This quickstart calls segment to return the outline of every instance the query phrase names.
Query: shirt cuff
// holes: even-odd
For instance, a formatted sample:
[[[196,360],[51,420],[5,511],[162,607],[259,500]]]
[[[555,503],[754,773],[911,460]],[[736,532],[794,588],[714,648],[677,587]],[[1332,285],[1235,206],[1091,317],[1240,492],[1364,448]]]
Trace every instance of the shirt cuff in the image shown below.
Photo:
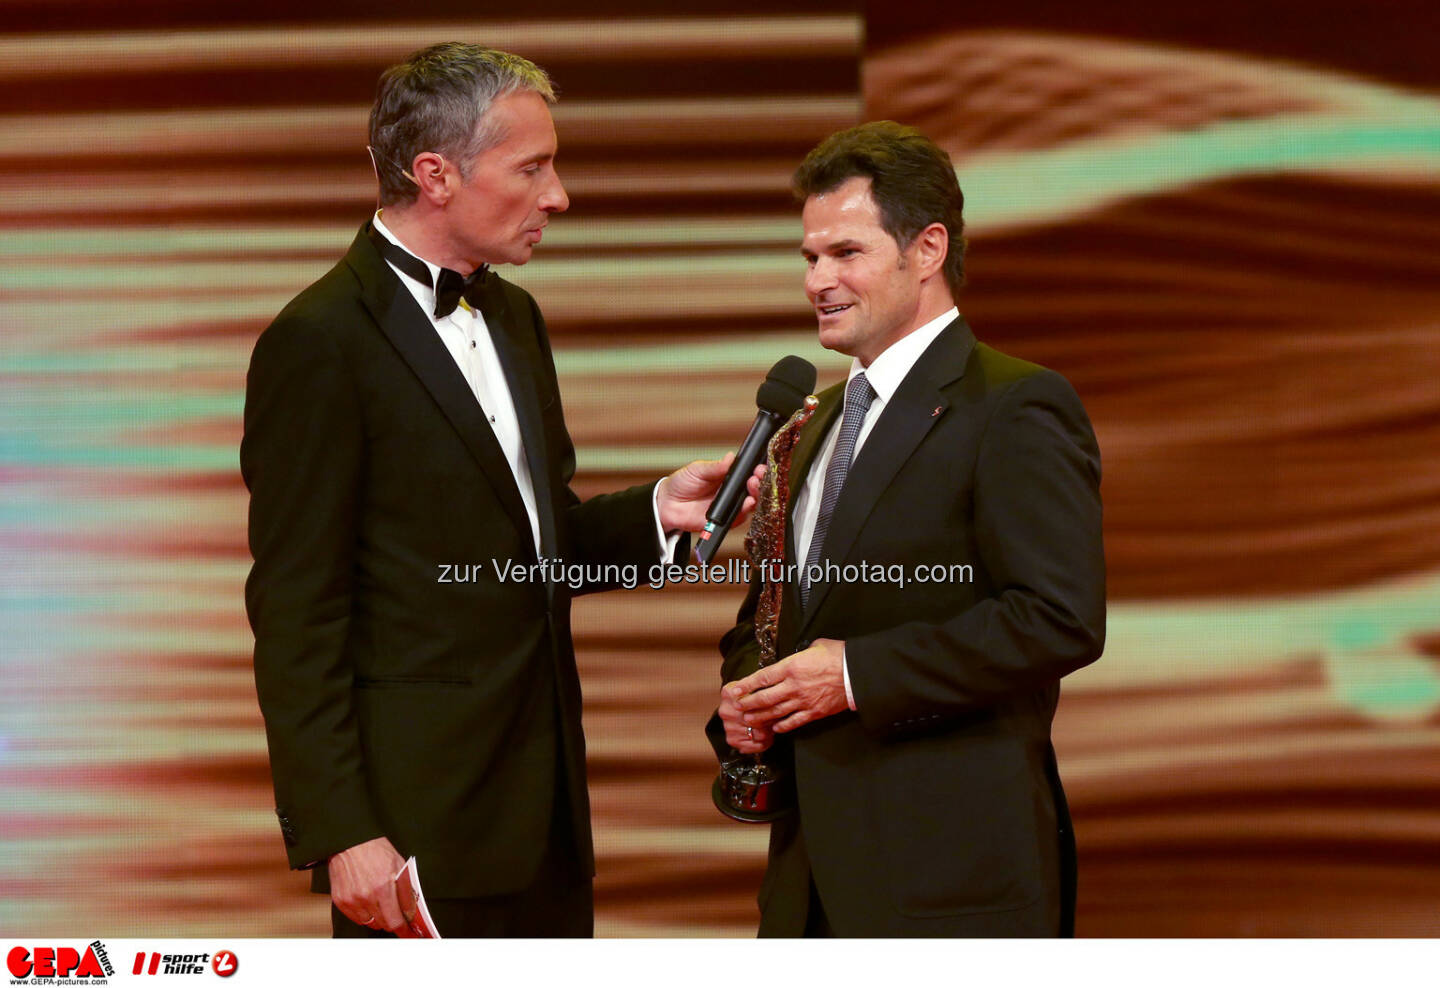
[[[658,490],[661,482],[657,482],[652,489],[652,509],[659,553],[659,562],[667,564],[678,562],[674,557],[678,542],[682,533],[676,532],[667,534],[664,530],[660,521],[658,501]]]
[[[848,661],[846,657],[844,648],[842,645],[842,671],[844,682],[844,686],[848,708],[854,712],[857,708],[852,689],[848,668]]]

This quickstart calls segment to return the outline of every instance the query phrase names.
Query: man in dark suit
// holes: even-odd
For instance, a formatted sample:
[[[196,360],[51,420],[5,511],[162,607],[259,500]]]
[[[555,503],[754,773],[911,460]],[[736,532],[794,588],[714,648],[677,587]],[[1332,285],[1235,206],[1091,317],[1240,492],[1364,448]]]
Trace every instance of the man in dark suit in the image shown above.
[[[256,344],[248,377],[241,466],[251,492],[250,541],[255,563],[245,589],[281,828],[293,868],[314,868],[312,888],[330,893],[337,937],[405,930],[392,881],[405,856],[416,855],[432,914],[442,935],[590,935],[592,856],[579,688],[568,621],[571,593],[627,584],[677,548],[674,532],[698,529],[726,462],[692,464],[659,482],[580,503],[568,486],[575,467],[544,322],[532,297],[489,271],[488,265],[526,263],[550,216],[569,204],[554,167],[553,90],[543,71],[516,55],[448,43],[418,53],[383,76],[369,127],[383,205],[336,266],[287,306]]]
[[[854,357],[848,382],[824,392],[792,458],[788,561],[805,563],[784,588],[776,663],[758,670],[754,636],[755,586],[723,643],[725,682],[711,740],[751,753],[763,751],[793,771],[797,809],[772,824],[769,863],[760,894],[761,936],[1052,936],[1073,930],[1074,844],[1049,733],[1063,676],[1100,656],[1105,628],[1099,451],[1081,402],[1061,375],[978,344],[954,304],[963,280],[962,196],[947,154],[913,129],[882,121],[832,135],[809,155],[794,177],[803,212],[806,293],[815,308],[822,345]]]

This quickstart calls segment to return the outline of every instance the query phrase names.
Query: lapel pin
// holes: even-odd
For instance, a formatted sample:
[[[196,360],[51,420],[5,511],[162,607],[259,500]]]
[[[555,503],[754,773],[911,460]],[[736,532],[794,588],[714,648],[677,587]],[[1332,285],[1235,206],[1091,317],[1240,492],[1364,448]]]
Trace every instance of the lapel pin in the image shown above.
[[[940,415],[943,409],[943,406],[936,406],[932,413],[932,418],[937,417]]]

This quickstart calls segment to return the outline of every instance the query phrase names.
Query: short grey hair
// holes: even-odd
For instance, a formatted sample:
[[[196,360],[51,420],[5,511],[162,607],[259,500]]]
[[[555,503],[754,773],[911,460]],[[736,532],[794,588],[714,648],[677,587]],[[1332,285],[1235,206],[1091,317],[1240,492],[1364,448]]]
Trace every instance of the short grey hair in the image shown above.
[[[553,104],[557,96],[546,72],[522,56],[461,42],[445,42],[414,53],[404,61],[386,70],[380,79],[369,121],[369,139],[380,187],[381,205],[403,205],[415,200],[419,187],[406,175],[416,155],[432,150],[455,162],[463,179],[469,159],[504,139],[504,133],[484,120],[495,100],[516,91],[534,91]]]

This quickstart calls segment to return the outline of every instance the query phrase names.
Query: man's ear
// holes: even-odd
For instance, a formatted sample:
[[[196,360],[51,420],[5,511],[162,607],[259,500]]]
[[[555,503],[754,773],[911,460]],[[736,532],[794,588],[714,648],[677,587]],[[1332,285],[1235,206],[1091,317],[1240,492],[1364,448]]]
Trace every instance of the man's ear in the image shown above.
[[[443,206],[448,203],[451,193],[449,174],[454,170],[444,157],[433,151],[425,151],[416,155],[412,162],[408,177],[417,185],[420,197],[424,198],[436,206]]]
[[[949,233],[943,223],[935,222],[926,227],[915,236],[910,249],[913,254],[913,262],[917,265],[921,279],[927,279],[941,272],[948,254],[949,244]]]

